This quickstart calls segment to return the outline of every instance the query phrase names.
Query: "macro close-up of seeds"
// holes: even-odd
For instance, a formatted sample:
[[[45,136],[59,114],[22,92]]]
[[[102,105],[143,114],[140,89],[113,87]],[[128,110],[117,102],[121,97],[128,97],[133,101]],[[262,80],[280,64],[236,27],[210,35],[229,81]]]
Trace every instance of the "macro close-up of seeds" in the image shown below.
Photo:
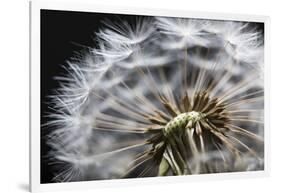
[[[53,174],[51,182],[61,182],[129,178],[186,175],[264,170],[264,79],[263,75],[264,53],[264,33],[262,24],[250,22],[147,16],[134,16],[126,20],[125,16],[112,21],[104,17],[101,21],[101,27],[92,33],[93,46],[84,46],[83,51],[77,52],[63,63],[63,72],[53,77],[59,86],[51,91],[45,99],[48,109],[43,115],[48,120],[42,124],[42,130],[47,130],[47,134],[43,136],[49,149],[43,158],[50,168]]]

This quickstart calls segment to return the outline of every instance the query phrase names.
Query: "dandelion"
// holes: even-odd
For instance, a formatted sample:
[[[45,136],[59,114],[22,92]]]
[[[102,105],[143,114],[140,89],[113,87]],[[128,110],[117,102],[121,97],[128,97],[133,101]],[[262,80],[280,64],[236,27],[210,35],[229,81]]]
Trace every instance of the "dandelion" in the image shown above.
[[[219,22],[194,19],[157,18],[153,20],[137,20],[134,26],[125,22],[117,25],[106,23],[106,27],[98,32],[99,48],[93,49],[92,54],[75,64],[69,62],[68,77],[59,79],[65,81],[53,97],[54,110],[49,115],[51,120],[47,125],[54,129],[49,136],[49,144],[52,148],[50,155],[53,165],[61,166],[54,181],[70,181],[155,176],[185,175],[256,170],[263,170],[263,109],[264,91],[259,69],[254,67],[261,63],[261,54],[255,54],[252,61],[243,56],[241,52],[253,53],[262,48],[256,41],[257,30],[244,31],[246,24],[223,21]],[[219,44],[226,41],[235,51],[234,55],[225,44]],[[233,73],[234,68],[243,68],[239,73]],[[252,64],[243,66],[244,62]]]

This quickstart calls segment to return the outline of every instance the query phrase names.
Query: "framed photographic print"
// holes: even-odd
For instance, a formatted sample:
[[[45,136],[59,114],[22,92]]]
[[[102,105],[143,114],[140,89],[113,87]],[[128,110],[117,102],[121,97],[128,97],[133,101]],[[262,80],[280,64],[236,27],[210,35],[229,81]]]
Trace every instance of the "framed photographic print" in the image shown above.
[[[138,183],[158,183],[196,180],[262,176],[268,173],[269,113],[268,79],[269,57],[269,17],[258,16],[128,8],[105,7],[88,4],[61,2],[33,1],[30,8],[31,27],[30,32],[30,89],[31,110],[30,133],[30,178],[31,190],[35,191],[113,186],[128,186]]]

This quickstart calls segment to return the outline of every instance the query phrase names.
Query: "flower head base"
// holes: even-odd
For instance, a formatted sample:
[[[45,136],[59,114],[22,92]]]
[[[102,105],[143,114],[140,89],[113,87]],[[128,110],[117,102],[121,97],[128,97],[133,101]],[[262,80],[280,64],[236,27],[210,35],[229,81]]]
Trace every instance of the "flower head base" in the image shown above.
[[[165,126],[164,131],[164,135],[167,137],[174,134],[175,132],[181,132],[185,130],[186,129],[190,128],[194,125],[199,121],[203,119],[206,115],[203,113],[194,111],[190,111],[192,112],[182,113],[178,115],[174,118]],[[171,134],[172,132],[173,134]]]
[[[212,145],[205,141],[206,136],[212,136],[221,142],[229,143],[225,137],[225,130],[229,131],[228,124],[230,123],[229,118],[229,113],[227,110],[227,105],[222,103],[218,98],[210,99],[208,91],[204,91],[195,94],[193,100],[190,100],[187,93],[180,101],[180,105],[182,105],[182,109],[178,109],[163,98],[162,103],[173,118],[169,121],[165,121],[160,118],[154,117],[150,117],[149,120],[158,124],[163,132],[164,138],[159,144],[159,137],[153,138],[149,142],[160,149],[157,151],[161,151],[170,156],[164,156],[160,162],[165,165],[165,172],[160,171],[164,169],[159,169],[160,173],[165,175],[170,171],[178,175],[187,174],[191,174],[192,172],[189,168],[187,171],[190,156],[197,156],[205,151],[205,146],[210,148]],[[229,148],[235,156],[239,156],[237,150],[230,145]],[[163,149],[159,148],[160,143]],[[192,154],[188,155],[189,150]],[[224,128],[224,130],[218,129],[219,128]],[[196,144],[200,144],[198,148]],[[152,129],[147,132],[154,130]],[[161,133],[157,135],[161,135]]]

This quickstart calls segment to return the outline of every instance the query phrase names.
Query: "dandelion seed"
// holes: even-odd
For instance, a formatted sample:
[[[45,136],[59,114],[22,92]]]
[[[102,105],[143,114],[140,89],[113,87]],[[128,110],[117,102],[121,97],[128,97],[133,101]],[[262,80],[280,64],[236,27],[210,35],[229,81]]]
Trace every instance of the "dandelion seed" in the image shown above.
[[[230,21],[218,21],[213,23],[209,27],[209,31],[216,34],[221,38],[222,38],[225,45],[225,50],[235,59],[239,61],[247,62],[248,63],[252,63],[256,61],[260,56],[260,49],[262,49],[262,42],[260,37],[261,33],[254,28],[249,27],[249,23],[236,22]]]
[[[207,29],[208,23],[208,22],[204,20],[183,19],[177,18],[169,18],[159,17],[156,24],[158,28],[159,28],[161,33],[165,34],[168,36],[165,41],[160,44],[164,46],[162,47],[166,47],[169,49],[178,49],[195,46],[207,46],[209,41],[207,40],[209,39],[204,38],[205,32],[206,27]]]
[[[114,23],[110,21],[105,21],[104,23],[106,28],[104,30],[100,30],[97,34],[98,37],[109,44],[113,46],[120,45],[133,45],[141,43],[150,38],[155,31],[155,29],[152,24],[152,21],[148,19],[142,18],[137,18],[134,25],[129,24],[128,22],[124,21],[121,20],[120,23]]]
[[[131,25],[123,20],[119,23],[113,23],[109,21],[105,22],[106,29],[101,30],[96,34],[99,39],[99,49],[93,49],[93,53],[102,56],[107,63],[121,64],[117,62],[121,62],[127,59],[135,58],[134,54],[139,55],[143,45],[142,44],[149,42],[151,37],[155,31],[155,28],[151,24],[152,22],[150,20],[142,18],[137,18],[135,25]],[[133,64],[139,66],[140,62]]]

